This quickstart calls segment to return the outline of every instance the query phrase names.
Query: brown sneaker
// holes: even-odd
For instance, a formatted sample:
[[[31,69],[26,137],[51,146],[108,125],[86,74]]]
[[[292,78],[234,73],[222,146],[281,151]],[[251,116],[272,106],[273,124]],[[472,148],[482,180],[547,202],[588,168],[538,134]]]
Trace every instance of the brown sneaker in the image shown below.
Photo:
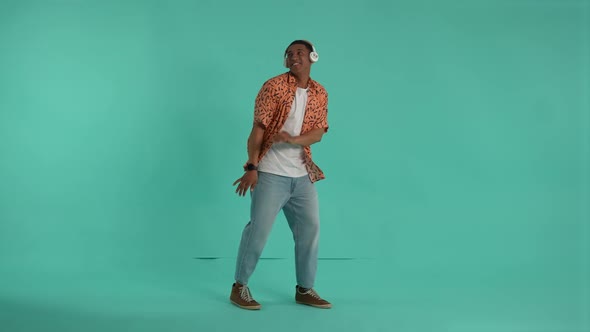
[[[295,300],[296,298],[296,303],[303,304],[319,308],[327,309],[331,308],[331,304],[327,301],[323,299],[312,289],[308,289],[307,291],[303,292],[303,288],[296,286],[296,293]]]
[[[239,285],[236,283],[232,284],[232,289],[230,297],[230,301],[237,306],[244,309],[253,310],[259,310],[261,307],[261,305],[253,299],[248,287],[244,285]]]

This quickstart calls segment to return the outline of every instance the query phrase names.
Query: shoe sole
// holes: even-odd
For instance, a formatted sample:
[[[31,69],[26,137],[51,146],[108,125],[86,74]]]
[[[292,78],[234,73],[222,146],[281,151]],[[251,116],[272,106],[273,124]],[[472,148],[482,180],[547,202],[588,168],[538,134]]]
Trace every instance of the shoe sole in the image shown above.
[[[259,310],[261,309],[261,305],[255,306],[244,306],[237,303],[232,300],[230,300],[231,303],[240,308],[248,310]]]
[[[326,309],[330,309],[332,307],[331,304],[323,305],[317,305],[303,302],[297,301],[295,302],[298,304],[300,304],[309,306],[317,308]]]

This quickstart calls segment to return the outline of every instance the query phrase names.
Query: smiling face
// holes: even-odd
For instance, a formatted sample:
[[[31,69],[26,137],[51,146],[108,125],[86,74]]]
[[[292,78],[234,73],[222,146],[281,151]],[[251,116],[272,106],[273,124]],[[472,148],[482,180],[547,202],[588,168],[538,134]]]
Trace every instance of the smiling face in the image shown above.
[[[311,62],[309,57],[310,51],[305,45],[301,44],[294,44],[289,46],[285,54],[287,67],[295,74],[300,73],[309,73],[311,66]]]

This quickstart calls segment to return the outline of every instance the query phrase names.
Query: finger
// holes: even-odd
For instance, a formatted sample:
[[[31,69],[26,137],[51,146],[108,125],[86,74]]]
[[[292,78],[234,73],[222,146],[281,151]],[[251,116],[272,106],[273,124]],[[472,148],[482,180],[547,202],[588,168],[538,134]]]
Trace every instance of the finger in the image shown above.
[[[256,184],[254,183],[253,183],[249,185],[249,189],[251,189],[248,191],[252,192],[253,191]],[[245,196],[246,194],[248,190],[245,192]]]
[[[233,186],[240,182],[242,178],[241,177],[237,179],[232,185]]]
[[[244,183],[242,182],[237,186],[236,191],[237,194],[238,192],[238,195],[241,195],[242,190],[243,192]]]
[[[244,196],[247,189],[247,185],[243,183],[240,186],[240,191],[239,195],[242,196]]]

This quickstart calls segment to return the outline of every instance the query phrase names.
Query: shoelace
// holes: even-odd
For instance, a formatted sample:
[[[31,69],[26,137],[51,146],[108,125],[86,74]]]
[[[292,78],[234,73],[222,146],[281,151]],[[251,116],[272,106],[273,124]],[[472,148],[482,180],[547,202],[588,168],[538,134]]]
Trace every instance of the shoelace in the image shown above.
[[[300,293],[303,294],[308,294],[315,298],[319,300],[321,300],[321,297],[316,293],[314,289],[310,289],[304,293]]]
[[[240,287],[240,297],[247,302],[251,302],[254,301],[254,300],[250,292],[248,287],[244,286],[242,287]]]

